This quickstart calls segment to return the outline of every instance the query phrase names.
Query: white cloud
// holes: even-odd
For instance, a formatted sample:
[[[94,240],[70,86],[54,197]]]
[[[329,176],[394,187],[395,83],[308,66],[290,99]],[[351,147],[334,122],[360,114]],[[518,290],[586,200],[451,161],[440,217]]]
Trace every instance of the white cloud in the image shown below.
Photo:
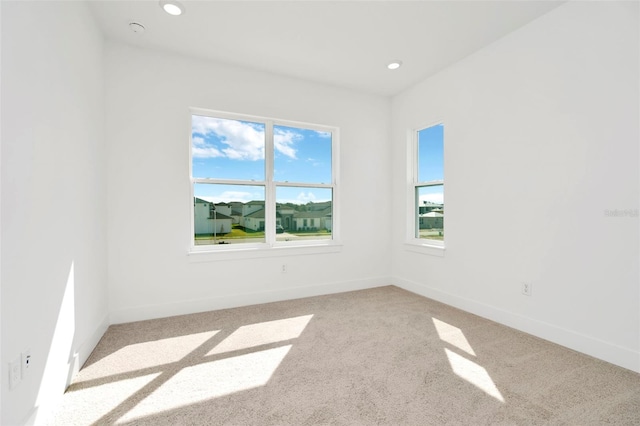
[[[426,194],[420,195],[419,199],[420,205],[423,205],[425,200],[426,201],[431,203],[444,204],[444,197],[443,199],[444,194],[440,193],[434,193],[430,194]]]
[[[292,159],[296,159],[296,151],[294,147],[295,143],[304,137],[298,133],[288,130],[284,130],[280,128],[274,128],[274,146],[275,150]]]
[[[208,145],[202,137],[192,137],[193,146],[192,147],[192,154],[193,158],[212,158],[224,156],[218,149],[211,145]]]
[[[263,126],[255,124],[233,120],[193,115],[192,120],[192,133],[200,136],[194,136],[192,149],[194,157],[206,158],[219,157],[241,160],[259,160],[264,158],[265,136]],[[220,144],[225,147],[217,147],[207,141],[202,136],[215,136],[220,140]]]
[[[202,137],[194,136],[192,139],[193,146],[198,147],[202,147],[206,146],[206,143]]]
[[[259,193],[254,193],[246,191],[224,191],[218,195],[195,195],[195,197],[212,203],[233,202],[237,201],[240,202],[246,202],[255,200],[259,200],[263,198],[265,194]]]
[[[311,192],[309,192],[305,194],[303,190],[297,197],[297,203],[301,203],[304,204],[311,201],[311,202],[315,202],[316,200],[316,196]]]
[[[220,196],[216,197],[216,202],[228,202],[235,201],[246,202],[251,201],[257,197],[251,192],[239,191],[224,191]],[[260,194],[257,198],[263,197]]]

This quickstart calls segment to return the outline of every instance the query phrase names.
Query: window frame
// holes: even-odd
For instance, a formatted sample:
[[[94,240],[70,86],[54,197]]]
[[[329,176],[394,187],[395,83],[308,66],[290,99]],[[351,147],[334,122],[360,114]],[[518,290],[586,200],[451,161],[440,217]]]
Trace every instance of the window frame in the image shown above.
[[[206,109],[195,107],[190,107],[188,113],[189,132],[188,155],[189,160],[190,210],[189,254],[225,252],[240,252],[265,253],[273,249],[314,247],[318,248],[336,246],[340,246],[339,196],[339,128],[335,126],[323,125],[251,115]],[[193,176],[193,142],[192,119],[194,115],[231,120],[248,121],[265,125],[265,176],[263,181],[219,178],[197,178]],[[209,184],[255,186],[263,186],[265,191],[265,241],[258,243],[220,244],[195,245],[194,184]],[[283,126],[331,133],[331,183],[319,183],[280,181],[274,180],[275,145],[274,140],[274,126]],[[332,196],[332,222],[331,239],[289,241],[277,241],[276,198],[276,191],[278,187],[315,188],[326,188],[331,190]]]
[[[423,181],[419,181],[419,132],[428,128],[440,125],[446,130],[445,122],[441,119],[437,119],[424,125],[418,126],[407,131],[407,210],[406,245],[409,250],[432,255],[443,256],[445,248],[445,240],[439,240],[423,238],[419,238],[419,207],[418,192],[419,188],[427,187],[442,186],[443,196],[445,192],[444,188],[446,172],[445,163],[445,141],[443,136],[443,177],[441,180]]]

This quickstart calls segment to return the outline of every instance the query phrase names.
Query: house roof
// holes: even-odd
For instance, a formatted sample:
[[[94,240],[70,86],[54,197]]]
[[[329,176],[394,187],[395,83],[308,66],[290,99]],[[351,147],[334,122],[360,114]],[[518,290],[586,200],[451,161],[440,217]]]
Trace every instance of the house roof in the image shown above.
[[[265,218],[265,209],[260,209],[250,214],[245,216],[245,217],[250,218],[262,219]],[[278,212],[276,212],[276,217],[281,217],[281,214]]]
[[[443,217],[445,216],[441,213],[435,212],[436,211],[431,211],[431,212],[419,215],[421,216],[419,217]]]
[[[217,203],[209,201],[196,197],[195,198],[195,202],[198,204],[213,204],[216,206],[222,206],[222,207],[226,206],[230,206],[230,204],[223,202],[219,202]]]
[[[308,209],[313,211],[324,210],[331,207],[332,203],[332,201],[324,201],[326,202],[310,203],[306,205]]]
[[[214,214],[212,214],[207,218],[213,220],[214,220],[214,217],[217,220],[232,220],[234,219],[229,216],[216,212],[214,216]]]
[[[320,210],[316,211],[316,210],[309,211],[295,212],[293,216],[295,218],[322,218],[332,214],[331,208],[325,208],[324,210]]]
[[[260,209],[250,214],[245,216],[247,218],[264,219],[265,217],[265,209]]]

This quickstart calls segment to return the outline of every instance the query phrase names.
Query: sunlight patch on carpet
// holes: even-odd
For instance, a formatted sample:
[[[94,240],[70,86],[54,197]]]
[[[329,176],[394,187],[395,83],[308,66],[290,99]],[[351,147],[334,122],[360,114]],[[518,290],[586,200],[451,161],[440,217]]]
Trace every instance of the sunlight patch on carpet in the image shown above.
[[[67,392],[60,408],[60,413],[56,419],[58,424],[73,425],[89,425],[93,424],[124,402],[160,375],[162,373],[156,373],[134,378],[121,380],[87,388],[76,390],[72,392]],[[73,410],[72,408],[79,406],[91,407],[91,410]]]
[[[440,339],[473,356],[477,356],[476,355],[461,329],[432,317],[432,319],[435,327]]]
[[[111,375],[121,374],[178,362],[215,335],[218,330],[204,332],[128,345],[84,368],[79,382],[86,381]]]
[[[313,314],[302,316],[289,318],[247,325],[240,327],[214,348],[207,355],[219,354],[263,345],[291,340],[299,337],[313,316]]]
[[[182,369],[152,393],[117,422],[121,423],[199,403],[207,400],[266,385],[292,346],[288,345],[276,348],[200,364]]]
[[[483,391],[494,398],[501,402],[505,402],[503,397],[488,373],[485,368],[445,348],[446,354],[452,369],[455,374]]]

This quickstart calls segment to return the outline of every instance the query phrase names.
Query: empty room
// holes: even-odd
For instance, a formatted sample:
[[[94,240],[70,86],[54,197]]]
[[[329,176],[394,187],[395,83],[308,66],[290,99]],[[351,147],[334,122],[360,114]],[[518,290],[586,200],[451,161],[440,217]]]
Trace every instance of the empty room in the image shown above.
[[[640,424],[640,9],[637,1],[157,1],[0,1],[0,252],[0,425],[419,425]]]

